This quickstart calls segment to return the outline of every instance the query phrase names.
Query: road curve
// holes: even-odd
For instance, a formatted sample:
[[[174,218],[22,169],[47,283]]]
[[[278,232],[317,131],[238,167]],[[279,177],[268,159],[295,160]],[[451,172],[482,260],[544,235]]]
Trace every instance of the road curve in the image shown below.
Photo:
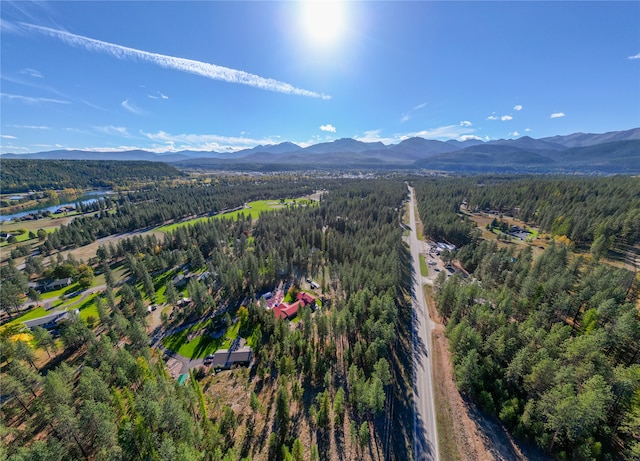
[[[431,347],[431,335],[434,325],[429,316],[423,294],[419,255],[423,249],[423,242],[418,239],[415,212],[416,205],[414,188],[409,187],[410,199],[409,205],[410,211],[410,233],[409,240],[413,265],[413,331],[412,335],[413,357],[414,426],[414,461],[439,461],[438,442],[433,388],[432,384]]]

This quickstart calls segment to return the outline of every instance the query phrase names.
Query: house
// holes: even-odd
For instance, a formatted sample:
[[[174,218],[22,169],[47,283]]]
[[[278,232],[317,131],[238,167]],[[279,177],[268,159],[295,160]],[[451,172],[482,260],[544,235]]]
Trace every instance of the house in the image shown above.
[[[28,282],[28,288],[31,288],[39,292],[43,292],[44,290],[44,283],[42,282]]]
[[[208,357],[206,362],[214,368],[219,369],[229,369],[235,366],[249,366],[253,357],[253,353],[252,348],[248,346],[244,346],[235,351],[227,349],[222,349],[215,352],[212,357]]]
[[[71,212],[75,211],[75,207],[70,205],[66,205],[68,206],[63,206],[59,208],[53,213],[58,214],[64,213]]]
[[[44,284],[44,287],[45,291],[51,291],[55,290],[69,286],[72,282],[72,278],[65,278],[63,279],[59,279],[48,282]]]
[[[300,307],[301,307],[301,301],[297,301],[291,304],[283,302],[274,308],[275,317],[279,319],[289,320],[295,318]]]
[[[316,298],[312,295],[309,293],[303,292],[299,292],[296,297],[297,300],[303,302],[305,306],[307,305],[311,305],[311,306],[315,304]]]
[[[38,326],[50,331],[56,330],[61,322],[70,318],[70,311],[61,311],[36,319],[30,320],[23,322],[26,327],[32,330]],[[79,314],[79,310],[76,309],[74,313]]]
[[[299,309],[309,306],[313,308],[315,305],[316,298],[311,294],[304,292],[299,292],[296,297],[297,301],[291,304],[284,302],[275,307],[274,308],[274,312],[277,319],[292,320],[297,314]]]

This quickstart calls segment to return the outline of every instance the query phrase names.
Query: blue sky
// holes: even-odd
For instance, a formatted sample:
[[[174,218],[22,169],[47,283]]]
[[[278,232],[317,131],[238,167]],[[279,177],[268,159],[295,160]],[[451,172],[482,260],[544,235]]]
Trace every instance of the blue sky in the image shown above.
[[[414,136],[443,140],[476,137],[484,140],[528,136],[536,138],[576,132],[598,133],[640,127],[640,2],[146,2],[17,2],[1,1],[1,153],[22,153],[61,149],[119,150],[137,148],[166,153],[185,149],[227,151],[287,141],[304,146],[346,137],[389,144]]]

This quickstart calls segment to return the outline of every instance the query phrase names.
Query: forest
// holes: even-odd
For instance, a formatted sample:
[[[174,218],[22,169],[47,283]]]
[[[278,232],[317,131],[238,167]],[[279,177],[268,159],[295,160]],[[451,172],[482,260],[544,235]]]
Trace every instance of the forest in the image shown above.
[[[20,327],[4,328],[2,334],[4,390],[13,398],[3,405],[2,435],[7,442],[1,459],[196,460],[277,459],[290,460],[339,458],[346,452],[351,459],[409,459],[412,434],[410,376],[410,307],[407,294],[408,253],[401,240],[400,216],[408,190],[401,181],[372,180],[368,181],[327,181],[319,206],[291,207],[261,215],[257,222],[241,214],[235,219],[220,219],[176,228],[163,239],[136,236],[99,249],[95,265],[104,275],[107,287],[97,299],[98,319],[92,326],[76,316],[65,322],[58,340],[36,329],[30,342],[15,339]],[[256,353],[252,372],[232,371],[233,386],[245,396],[241,406],[206,392],[214,377],[195,369],[187,386],[181,386],[169,377],[161,351],[150,347],[145,325],[146,303],[165,298],[173,304],[178,294],[163,281],[185,264],[193,271],[207,270],[212,277],[190,281],[184,292],[195,301],[176,316],[169,328],[208,318],[228,321],[227,312],[238,318],[240,335],[247,338]],[[322,282],[322,309],[302,311],[296,324],[278,319],[261,305],[258,295],[278,283],[313,277]],[[80,269],[81,262],[53,257],[48,265],[30,264],[30,278]],[[232,190],[241,200],[264,193],[259,185],[250,193],[227,183],[216,192]],[[28,277],[10,263],[2,269],[18,286]],[[191,202],[199,203],[216,187],[190,190]],[[35,353],[53,354],[55,358],[37,369]],[[159,188],[157,196],[148,190],[142,203],[168,196]],[[119,284],[113,274],[122,265],[126,276]],[[276,193],[277,180],[264,186]],[[289,291],[301,290],[295,281]]]
[[[279,199],[283,197],[298,197],[312,192],[323,183],[311,179],[300,181],[293,177],[285,176],[281,178],[254,179],[226,178],[203,184],[183,183],[176,185],[160,185],[122,193],[116,199],[106,196],[95,202],[87,205],[78,204],[77,209],[83,213],[96,212],[90,215],[78,217],[66,225],[61,226],[48,236],[43,247],[45,253],[68,247],[77,247],[85,245],[105,236],[158,226],[169,221],[182,219],[190,216],[213,215],[226,210],[238,208],[250,201],[264,199]]]
[[[416,182],[422,216],[434,216],[424,224],[425,235],[435,239],[444,239],[462,247],[452,257],[466,270],[448,278],[443,273],[439,274],[436,286],[438,310],[445,320],[458,388],[489,414],[499,418],[515,435],[533,442],[553,456],[562,459],[637,459],[640,455],[640,319],[638,313],[640,278],[635,272],[613,266],[606,259],[618,245],[636,248],[640,241],[640,183],[637,178],[619,177],[603,178],[474,177]],[[534,256],[532,245],[501,244],[483,239],[468,214],[459,212],[463,202],[469,210],[485,210],[518,217],[530,225],[536,225],[551,235],[543,253]],[[574,247],[587,249],[575,254]]]
[[[1,460],[231,460],[412,459],[413,443],[411,264],[402,226],[408,182],[415,187],[425,238],[456,244],[457,249],[441,256],[456,265],[455,275],[439,274],[434,288],[437,307],[445,322],[457,388],[486,414],[501,421],[517,438],[529,441],[556,459],[637,459],[640,455],[640,319],[638,315],[640,277],[627,268],[640,243],[640,182],[630,177],[499,176],[336,179],[299,175],[200,176],[142,185],[79,207],[80,216],[50,232],[40,232],[26,244],[12,244],[8,261],[0,266],[0,303],[14,320],[21,305],[42,300],[28,283],[71,278],[74,291],[104,283],[85,303],[78,315],[70,311],[57,336],[40,327],[28,332],[19,321],[0,326],[2,389]],[[216,373],[198,366],[190,370],[188,383],[181,385],[170,375],[168,344],[184,330],[210,336],[220,328],[231,331],[253,348],[253,366]],[[317,281],[317,306],[302,309],[295,320],[278,320],[262,296],[282,285],[288,300],[309,289],[308,279]],[[507,229],[506,219],[539,230],[542,244],[495,239],[493,227],[479,228],[476,219],[485,214]],[[90,260],[76,260],[69,251],[115,233],[120,237],[100,246]],[[248,201],[269,199],[281,205],[256,217],[242,208]],[[162,308],[160,329],[150,327],[149,307],[160,304]],[[311,196],[317,199],[286,203],[284,199]],[[218,214],[237,209],[231,219]],[[146,232],[174,222],[162,232]],[[191,301],[178,308],[183,296]]]
[[[31,191],[58,190],[69,188],[109,188],[150,181],[156,181],[173,178],[180,178],[184,174],[173,167],[160,162],[138,161],[101,161],[79,160],[38,160],[2,159],[2,173],[0,177],[0,190],[4,193],[15,193]]]

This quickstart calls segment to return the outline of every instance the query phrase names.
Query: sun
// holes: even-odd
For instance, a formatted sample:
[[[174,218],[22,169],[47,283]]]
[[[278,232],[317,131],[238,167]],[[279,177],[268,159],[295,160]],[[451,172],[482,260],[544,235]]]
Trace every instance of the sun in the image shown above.
[[[340,37],[343,33],[345,25],[345,18],[344,3],[339,1],[308,0],[302,3],[303,13],[302,27],[309,40],[316,45],[325,46],[337,42]]]

